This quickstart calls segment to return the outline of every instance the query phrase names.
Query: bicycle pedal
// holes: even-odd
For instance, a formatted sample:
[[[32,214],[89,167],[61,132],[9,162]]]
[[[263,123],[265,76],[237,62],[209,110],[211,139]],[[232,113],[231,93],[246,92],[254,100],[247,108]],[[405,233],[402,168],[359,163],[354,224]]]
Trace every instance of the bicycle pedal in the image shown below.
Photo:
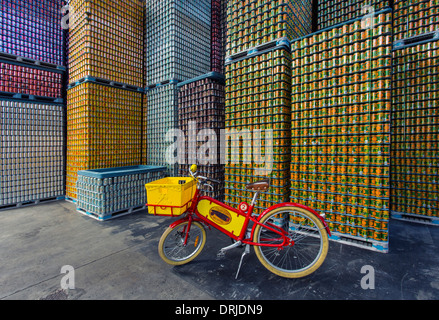
[[[226,252],[222,251],[219,251],[217,254],[217,260],[224,259],[226,255]]]

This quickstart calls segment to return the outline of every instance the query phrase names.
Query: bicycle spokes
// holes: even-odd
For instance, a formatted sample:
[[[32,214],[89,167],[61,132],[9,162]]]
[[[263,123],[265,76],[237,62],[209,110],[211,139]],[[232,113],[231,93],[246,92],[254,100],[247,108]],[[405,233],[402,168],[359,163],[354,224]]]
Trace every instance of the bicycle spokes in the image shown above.
[[[289,212],[271,216],[270,218],[265,221],[259,236],[259,243],[263,245],[259,249],[263,256],[272,267],[287,272],[291,272],[291,270],[298,272],[302,271],[311,266],[320,255],[322,244],[320,234],[320,230],[314,221],[307,216],[299,212]],[[290,241],[285,241],[286,236]],[[279,236],[281,232],[285,236]],[[272,231],[276,228],[277,232]]]
[[[204,246],[205,238],[205,232],[201,225],[193,223],[189,232],[188,229],[187,222],[169,230],[167,236],[163,238],[163,242],[161,246],[161,250],[164,257],[169,261],[176,262],[176,263],[186,261],[194,256]]]

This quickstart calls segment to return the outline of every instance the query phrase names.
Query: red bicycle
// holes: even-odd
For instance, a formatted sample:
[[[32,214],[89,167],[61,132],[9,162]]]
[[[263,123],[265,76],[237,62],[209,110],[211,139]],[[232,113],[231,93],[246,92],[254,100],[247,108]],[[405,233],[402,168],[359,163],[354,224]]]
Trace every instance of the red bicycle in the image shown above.
[[[327,255],[329,244],[328,237],[331,233],[323,217],[311,209],[300,204],[288,203],[279,204],[269,208],[257,217],[252,213],[261,192],[267,192],[270,186],[270,180],[266,179],[247,185],[247,189],[255,193],[251,204],[243,202],[239,205],[238,210],[207,196],[203,196],[202,192],[207,187],[213,188],[211,184],[220,182],[197,174],[197,166],[193,165],[190,170],[191,176],[198,182],[195,193],[187,211],[181,219],[171,224],[161,237],[158,248],[160,257],[167,263],[171,265],[181,265],[186,264],[195,259],[202,251],[206,242],[206,226],[215,228],[231,238],[234,243],[220,250],[218,256],[223,256],[228,251],[234,248],[245,246],[236,276],[238,276],[244,256],[250,253],[250,246],[253,246],[257,257],[264,267],[276,275],[287,278],[300,278],[309,275],[317,270],[323,263]]]

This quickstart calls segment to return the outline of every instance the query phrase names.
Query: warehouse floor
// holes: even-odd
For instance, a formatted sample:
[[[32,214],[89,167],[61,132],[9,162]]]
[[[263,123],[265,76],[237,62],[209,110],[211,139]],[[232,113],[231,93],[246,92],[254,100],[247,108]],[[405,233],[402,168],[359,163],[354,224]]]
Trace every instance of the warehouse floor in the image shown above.
[[[41,299],[104,300],[134,299],[161,300],[233,300],[255,299],[259,300],[334,299],[338,300],[397,299],[439,299],[439,228],[401,222],[392,220],[390,226],[390,254],[384,254],[331,242],[327,260],[316,273],[304,279],[292,280],[276,277],[263,268],[253,252],[245,258],[238,281],[235,277],[241,253],[240,249],[227,253],[225,258],[218,260],[216,256],[218,249],[229,244],[230,240],[215,231],[208,231],[207,244],[202,254],[193,262],[185,266],[171,267],[162,262],[157,253],[157,245],[162,232],[173,219],[149,216],[142,212],[104,222],[99,222],[76,213],[74,205],[63,201],[10,211],[0,212],[0,298],[8,300],[23,299],[37,300]],[[75,290],[61,290],[61,282],[64,277],[73,273],[61,274],[61,268],[67,264],[74,268]],[[374,289],[364,290],[361,286],[363,277],[372,275],[360,273],[365,265],[373,267],[375,274]]]

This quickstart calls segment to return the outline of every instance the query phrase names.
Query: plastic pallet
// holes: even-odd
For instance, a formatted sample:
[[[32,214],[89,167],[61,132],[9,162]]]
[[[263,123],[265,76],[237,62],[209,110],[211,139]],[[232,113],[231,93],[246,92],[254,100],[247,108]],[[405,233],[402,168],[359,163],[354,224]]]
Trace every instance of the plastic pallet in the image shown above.
[[[290,50],[291,46],[291,42],[285,37],[261,44],[255,47],[230,55],[226,57],[225,64],[227,65],[241,59],[248,58],[253,55],[260,54],[264,52],[269,51],[276,49],[283,48]]]
[[[420,215],[411,214],[395,212],[391,212],[391,218],[393,219],[402,221],[407,222],[411,222],[426,225],[435,226],[439,227],[439,218]]]
[[[397,50],[405,48],[412,46],[426,43],[439,40],[439,31],[433,31],[435,32],[431,32],[408,38],[394,42],[393,46],[393,50]]]
[[[1,52],[0,53],[0,60],[2,60],[9,63],[12,62],[21,65],[40,67],[46,69],[51,69],[51,71],[55,71],[57,70],[65,72],[68,69],[64,66],[58,65],[42,61],[32,59],[18,56]]]
[[[144,89],[142,88],[123,83],[113,81],[105,79],[88,76],[85,77],[72,83],[68,85],[68,89],[71,89],[81,84],[89,82],[95,83],[112,87],[122,89],[138,92],[143,93]]]
[[[359,237],[343,234],[336,232],[331,232],[332,236],[328,239],[335,242],[368,250],[383,253],[389,253],[389,246],[387,242],[383,242],[371,240],[369,240]]]
[[[80,208],[77,208],[77,212],[78,212],[86,216],[101,222],[106,221],[124,216],[137,212],[142,211],[147,209],[146,205],[142,206],[134,207],[128,209],[122,210],[116,212],[99,215],[94,213],[88,212]]]
[[[21,101],[25,102],[29,101],[41,103],[49,103],[62,104],[64,103],[64,99],[60,98],[56,98],[39,96],[18,93],[0,92],[0,99],[7,99],[17,101]]]
[[[16,204],[4,205],[0,206],[0,211],[4,211],[9,210],[22,208],[42,204],[49,203],[62,200],[66,200],[64,196],[56,196],[58,197],[53,197],[42,199],[17,203]]]
[[[145,90],[146,91],[151,90],[158,87],[165,85],[172,84],[178,84],[180,81],[177,79],[172,79],[170,80],[163,81],[161,82],[156,84],[150,85],[147,86]]]
[[[138,166],[132,166],[112,168],[89,170],[78,171],[78,175],[99,179],[119,177],[136,174],[141,174],[155,172],[160,172],[165,170],[165,167],[161,166],[144,166],[140,165]]]
[[[66,196],[64,200],[70,203],[75,204],[77,203],[77,200]]]
[[[225,77],[224,75],[217,72],[212,72],[205,74],[179,83],[178,83],[177,87],[179,87],[179,88],[185,85],[195,82],[206,79],[210,79],[219,81],[221,84],[225,84]]]

